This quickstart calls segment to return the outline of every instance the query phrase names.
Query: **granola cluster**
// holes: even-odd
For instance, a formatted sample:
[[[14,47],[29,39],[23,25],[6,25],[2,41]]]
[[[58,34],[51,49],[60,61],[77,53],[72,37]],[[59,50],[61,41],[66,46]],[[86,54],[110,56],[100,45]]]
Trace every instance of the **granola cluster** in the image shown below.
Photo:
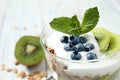
[[[27,74],[25,71],[20,71],[16,68],[8,68],[4,65],[6,64],[1,64],[0,66],[0,70],[3,71],[10,72],[8,73],[13,72],[16,76],[16,78],[22,77],[20,78],[26,78],[28,80],[40,80],[44,77],[47,77],[48,73],[47,72],[43,72],[37,71],[31,72]],[[18,65],[19,65],[19,62],[17,61],[13,64]]]

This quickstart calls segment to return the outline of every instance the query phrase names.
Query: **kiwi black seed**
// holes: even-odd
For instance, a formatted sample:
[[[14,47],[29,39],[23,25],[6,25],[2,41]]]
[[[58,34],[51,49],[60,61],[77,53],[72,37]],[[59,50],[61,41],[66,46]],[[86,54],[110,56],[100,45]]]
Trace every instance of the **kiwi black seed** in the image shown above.
[[[15,56],[18,61],[22,64],[26,65],[27,66],[32,66],[37,64],[43,60],[44,58],[44,53],[40,43],[40,38],[39,37],[31,36],[22,36],[24,37],[20,38],[16,44],[15,51]]]
[[[95,37],[95,38],[97,41],[100,48],[101,53],[102,52],[105,52],[108,47],[109,43],[111,39],[111,37],[110,32],[106,29],[102,27],[97,27],[92,30],[92,31]]]
[[[106,51],[105,50],[106,55],[110,55],[115,53],[120,50],[120,35],[119,34],[111,33],[111,39],[109,43],[109,45]]]

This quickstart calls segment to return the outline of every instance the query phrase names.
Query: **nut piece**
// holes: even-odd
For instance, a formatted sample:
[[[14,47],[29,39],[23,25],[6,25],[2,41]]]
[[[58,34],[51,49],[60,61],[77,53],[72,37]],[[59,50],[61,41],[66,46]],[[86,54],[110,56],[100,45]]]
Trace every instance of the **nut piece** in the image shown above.
[[[4,71],[5,69],[5,67],[1,68],[1,71]]]
[[[47,77],[48,73],[45,72],[41,74],[43,74],[43,77]]]
[[[41,77],[36,77],[36,80],[41,80]]]
[[[53,54],[55,54],[55,53],[54,49],[52,49],[49,51]]]
[[[5,70],[5,64],[3,64],[1,66],[0,65],[1,71]]]
[[[5,67],[5,64],[1,64],[1,67]]]
[[[18,72],[16,75],[17,78],[21,76],[20,75]]]
[[[36,75],[41,78],[46,77],[47,77],[48,74],[46,73],[39,73],[39,75]]]
[[[18,69],[15,68],[13,71],[14,73],[18,73]]]
[[[56,55],[55,50],[50,48],[47,46],[46,45],[46,49],[51,53],[55,55]]]
[[[27,80],[37,80],[33,77],[28,77]]]
[[[39,74],[40,72],[39,71],[35,71],[34,74],[35,75]]]
[[[14,64],[16,65],[19,65],[19,62],[17,61],[16,60]]]
[[[23,71],[22,71],[18,74],[20,74],[20,77],[25,78],[26,76],[25,72]]]
[[[30,77],[34,76],[34,72],[32,72],[27,75]]]
[[[36,72],[32,72],[28,74],[27,79],[30,80],[40,80],[42,79],[40,78],[47,77],[48,73],[47,75],[47,72],[42,73],[38,71],[34,71]]]
[[[10,68],[9,68],[5,71],[10,72],[13,70]]]

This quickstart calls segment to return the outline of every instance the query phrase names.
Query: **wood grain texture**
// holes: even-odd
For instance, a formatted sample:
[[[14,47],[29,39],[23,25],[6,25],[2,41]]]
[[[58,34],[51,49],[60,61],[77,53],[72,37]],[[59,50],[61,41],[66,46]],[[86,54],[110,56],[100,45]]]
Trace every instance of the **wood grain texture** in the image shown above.
[[[40,7],[40,1],[38,0],[8,0],[4,0],[5,2],[0,1],[5,5],[0,6],[2,8],[0,14],[2,15],[0,19],[1,24],[0,25],[0,32],[0,64],[5,64],[7,68],[18,68],[19,71],[24,71],[28,73],[32,71],[37,71],[35,70],[41,71],[45,71],[45,67],[44,62],[43,60],[42,65],[39,64],[39,65],[33,68],[29,69],[26,67],[22,65],[16,66],[14,64],[15,59],[14,54],[15,45],[19,38],[24,35],[33,35],[38,36],[40,33],[42,26],[41,12]],[[19,78],[17,79],[15,74],[13,73],[8,73],[5,71],[1,72],[0,70],[0,80],[21,80],[21,78]],[[41,68],[42,66],[42,70]]]
[[[37,70],[41,71],[45,71],[45,67],[44,62],[45,64],[44,60],[41,66],[39,63],[39,65],[33,68],[29,69],[26,67],[22,65],[16,66],[14,64],[15,59],[14,54],[15,45],[19,38],[24,35],[36,35],[36,36],[40,35],[40,33],[45,24],[49,24],[47,23],[52,19],[57,16],[70,16],[75,14],[73,13],[75,13],[80,16],[83,14],[85,8],[91,7],[96,5],[100,7],[101,11],[104,11],[108,9],[109,7],[109,6],[103,9],[103,5],[101,1],[103,1],[103,0],[93,3],[92,0],[82,0],[82,1],[87,3],[85,4],[89,6],[85,6],[80,0],[0,0],[0,64],[4,64],[3,63],[7,66],[5,67],[15,68],[15,67],[22,71],[22,70],[28,72]],[[8,73],[5,71],[1,72],[0,70],[0,80],[24,80],[20,78],[15,78],[17,77],[13,74],[15,73]],[[115,79],[118,80],[120,79],[120,76],[119,76]],[[81,20],[81,17],[80,18]]]

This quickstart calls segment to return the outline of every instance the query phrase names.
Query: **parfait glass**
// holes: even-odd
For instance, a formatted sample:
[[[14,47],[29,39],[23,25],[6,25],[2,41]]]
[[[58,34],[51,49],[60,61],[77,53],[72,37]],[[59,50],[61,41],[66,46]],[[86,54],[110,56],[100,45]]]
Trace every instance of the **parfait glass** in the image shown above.
[[[40,41],[45,53],[46,59],[47,64],[49,69],[48,68],[48,72],[53,76],[48,78],[51,80],[81,80],[115,80],[116,75],[119,73],[120,65],[120,51],[115,52],[117,53],[112,54],[109,56],[103,58],[99,58],[94,60],[84,61],[76,61],[67,59],[56,55],[57,54],[54,49],[49,46],[48,47],[47,38],[48,38],[52,35],[55,34],[55,30],[52,29],[49,24],[47,25],[46,25],[43,29],[41,33]],[[49,78],[54,78],[52,79]],[[116,80],[118,80],[117,78]],[[53,43],[54,45],[54,42]]]

